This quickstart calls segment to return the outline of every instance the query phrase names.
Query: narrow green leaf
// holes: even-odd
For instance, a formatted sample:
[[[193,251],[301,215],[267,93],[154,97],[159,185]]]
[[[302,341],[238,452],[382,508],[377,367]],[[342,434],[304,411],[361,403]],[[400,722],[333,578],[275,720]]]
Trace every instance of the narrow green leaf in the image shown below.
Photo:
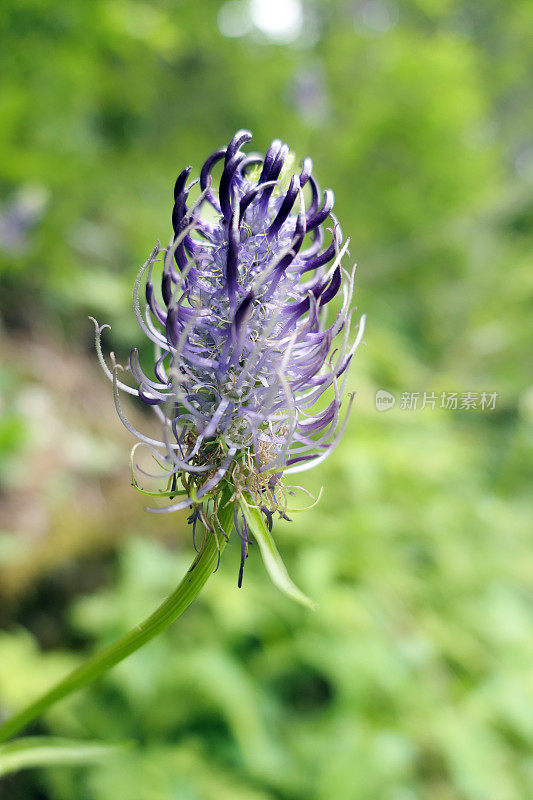
[[[117,753],[124,746],[120,745],[107,745],[96,742],[83,742],[53,737],[26,737],[0,746],[0,777],[27,768],[73,764],[80,764],[93,763]]]
[[[243,500],[240,505],[242,511],[246,519],[247,523],[259,546],[263,561],[270,577],[275,585],[290,598],[314,610],[319,606],[309,598],[294,584],[289,575],[271,534],[260,511],[256,508],[250,506]]]

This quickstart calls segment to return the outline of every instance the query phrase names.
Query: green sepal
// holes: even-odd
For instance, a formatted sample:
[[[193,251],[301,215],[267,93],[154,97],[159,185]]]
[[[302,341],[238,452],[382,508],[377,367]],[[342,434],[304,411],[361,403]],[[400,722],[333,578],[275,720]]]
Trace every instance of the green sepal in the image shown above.
[[[239,505],[247,523],[249,529],[258,543],[263,561],[269,575],[274,584],[285,594],[290,598],[314,610],[318,608],[317,604],[303,593],[293,582],[289,575],[270,532],[259,509],[247,504],[245,500],[241,498]]]

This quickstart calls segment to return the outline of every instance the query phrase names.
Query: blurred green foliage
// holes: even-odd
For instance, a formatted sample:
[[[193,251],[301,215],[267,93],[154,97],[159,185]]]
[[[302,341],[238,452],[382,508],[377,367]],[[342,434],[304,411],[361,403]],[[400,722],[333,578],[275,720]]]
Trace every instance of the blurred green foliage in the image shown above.
[[[131,280],[156,239],[169,237],[172,181],[186,163],[198,168],[208,153],[225,143],[238,127],[250,127],[259,151],[281,136],[300,157],[311,154],[322,183],[336,189],[336,210],[359,265],[357,303],[370,319],[349,383],[358,398],[346,435],[334,458],[301,482],[314,493],[324,484],[324,497],[316,508],[276,527],[277,542],[297,583],[321,604],[315,615],[293,606],[270,586],[256,551],[249,557],[242,591],[236,588],[238,549],[232,545],[202,598],[175,627],[87,691],[52,710],[36,731],[70,737],[139,742],[137,750],[100,767],[49,769],[5,779],[0,795],[11,800],[171,800],[421,800],[525,800],[532,795],[533,697],[530,600],[532,500],[531,276],[533,152],[531,102],[533,8],[529,0],[332,0],[304,0],[301,36],[281,45],[246,21],[248,3],[111,0],[7,0],[0,11],[0,306],[3,321],[0,442],[0,547],[5,631],[0,634],[0,713],[19,707],[94,648],[102,646],[144,617],[176,583],[192,553],[184,518],[151,519],[127,484],[127,442],[112,415],[110,390],[86,357],[92,341],[88,312],[113,324],[109,345],[121,355],[142,342],[130,309]],[[375,411],[374,394],[379,387],[393,392],[498,391],[495,411]],[[248,32],[231,38],[222,21],[233,14]]]

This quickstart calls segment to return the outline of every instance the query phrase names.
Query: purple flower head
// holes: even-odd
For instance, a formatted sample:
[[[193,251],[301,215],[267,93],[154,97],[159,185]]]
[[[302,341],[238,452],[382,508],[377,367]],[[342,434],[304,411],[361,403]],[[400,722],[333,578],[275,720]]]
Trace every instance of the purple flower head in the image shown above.
[[[101,327],[97,325],[97,348],[102,365],[114,382],[116,406],[123,422],[158,459],[169,485],[164,495],[173,502],[153,510],[161,513],[192,507],[191,524],[199,519],[215,530],[217,501],[222,487],[230,485],[233,495],[260,509],[270,529],[274,512],[286,515],[285,475],[313,467],[329,456],[340,439],[353,398],[349,400],[341,423],[341,405],[347,369],[362,336],[364,318],[358,323],[355,341],[351,342],[353,271],[347,272],[340,263],[349,243],[343,245],[341,227],[332,213],[334,198],[332,190],[320,191],[309,157],[294,172],[288,146],[275,139],[264,156],[242,151],[252,135],[243,129],[205,161],[198,179],[189,182],[190,166],[181,172],[175,184],[172,217],[173,236],[167,248],[156,247],[140,271],[134,287],[134,304],[139,325],[156,349],[152,375],[141,369],[137,349],[131,351],[129,366],[136,388],[119,381],[116,364],[111,370],[104,363],[100,343]],[[119,401],[120,388],[153,407],[163,426],[160,441],[136,431],[124,416]],[[234,521],[246,551],[248,540],[246,519],[237,512]],[[217,182],[211,176],[215,167],[221,175]],[[144,283],[146,303],[139,296]]]

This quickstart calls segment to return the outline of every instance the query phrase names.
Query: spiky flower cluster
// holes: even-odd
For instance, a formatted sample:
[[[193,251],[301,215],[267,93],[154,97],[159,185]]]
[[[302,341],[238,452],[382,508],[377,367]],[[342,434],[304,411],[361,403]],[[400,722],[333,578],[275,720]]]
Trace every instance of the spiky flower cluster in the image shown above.
[[[185,496],[156,511],[165,512],[192,507],[191,523],[201,517],[208,526],[215,526],[217,501],[221,486],[230,484],[233,493],[262,509],[270,528],[274,511],[286,513],[283,475],[307,469],[323,461],[337,445],[345,424],[338,422],[346,372],[363,332],[362,319],[354,342],[350,345],[350,331],[353,276],[340,265],[348,243],[343,246],[341,228],[332,213],[334,197],[329,189],[322,195],[312,172],[312,161],[306,157],[299,171],[291,172],[292,157],[286,144],[273,140],[265,156],[241,151],[252,135],[243,129],[205,161],[199,179],[188,183],[191,167],[182,171],[175,184],[172,217],[174,236],[166,248],[155,247],[135,281],[134,304],[139,325],[155,346],[156,356],[152,378],[142,371],[137,350],[132,349],[129,364],[137,389],[118,380],[116,364],[111,370],[105,365],[100,344],[101,327],[96,324],[99,359],[114,383],[115,401],[122,420],[143,445],[155,450],[168,484],[165,497]],[[162,423],[162,440],[155,440],[132,428],[119,404],[119,388],[153,406]],[[154,264],[162,264],[159,296],[154,287]],[[234,519],[244,543],[247,539],[246,522]],[[220,161],[222,169],[217,189],[211,171]],[[339,301],[328,326],[328,306],[338,297]],[[144,280],[146,303],[142,309],[139,291]]]

